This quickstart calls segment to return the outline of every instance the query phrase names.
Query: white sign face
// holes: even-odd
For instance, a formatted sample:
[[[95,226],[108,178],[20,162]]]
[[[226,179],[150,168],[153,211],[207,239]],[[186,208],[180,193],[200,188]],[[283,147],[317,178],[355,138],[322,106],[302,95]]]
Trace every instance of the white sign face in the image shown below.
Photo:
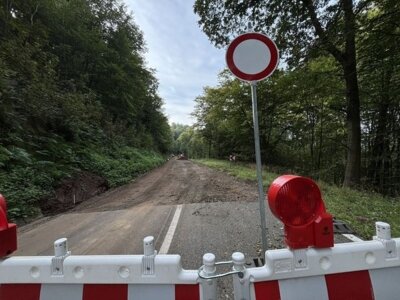
[[[258,33],[246,33],[235,38],[229,46],[226,55],[226,60],[228,67],[235,76],[242,80],[249,81],[259,81],[271,75],[278,65],[279,59],[279,52],[274,42],[268,36]]]
[[[235,49],[233,55],[233,61],[236,67],[244,73],[249,74],[256,74],[261,72],[266,69],[269,64],[271,60],[271,53],[268,47],[262,42],[258,40],[253,39],[249,40],[246,40],[240,43]]]

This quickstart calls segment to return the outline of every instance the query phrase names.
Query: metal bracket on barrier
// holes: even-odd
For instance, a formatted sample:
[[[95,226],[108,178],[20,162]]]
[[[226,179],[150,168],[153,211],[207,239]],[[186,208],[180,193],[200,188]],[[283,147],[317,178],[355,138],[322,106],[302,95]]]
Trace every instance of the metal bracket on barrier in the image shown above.
[[[244,270],[235,270],[234,266],[235,262],[233,260],[229,261],[215,262],[215,257],[212,253],[208,253],[203,256],[203,264],[198,270],[198,276],[203,279],[215,279],[224,277],[232,275],[238,274],[239,278],[243,278],[244,276]],[[220,266],[223,265],[231,265],[233,270],[228,272],[216,274],[216,266]]]
[[[52,276],[62,276],[64,275],[63,270],[64,259],[71,255],[71,251],[68,251],[68,247],[67,238],[62,238],[57,240],[54,243],[54,249],[55,255],[52,259],[51,266],[51,272]]]
[[[154,241],[154,237],[152,236],[148,236],[143,239],[144,250],[144,255],[142,259],[142,274],[145,275],[154,275],[155,271],[155,263],[154,261],[157,254],[157,251],[155,250]]]
[[[230,261],[215,262],[215,256],[209,252],[203,256],[203,264],[198,270],[198,276],[202,279],[207,281],[212,282],[212,279],[222,278],[223,277],[233,275],[233,279],[234,291],[235,295],[238,295],[238,299],[245,300],[250,300],[250,281],[246,273],[245,262],[245,258],[244,253],[236,252],[232,254],[232,260]],[[232,271],[224,273],[216,274],[216,267],[221,265],[232,265]],[[214,298],[205,297],[205,299],[212,299]],[[202,295],[205,295],[204,291]]]
[[[232,271],[218,274],[212,275],[205,275],[206,272],[204,271],[206,267],[207,266],[203,265],[198,269],[198,274],[200,278],[205,279],[214,279],[232,275],[237,274],[241,279],[244,275],[242,271]],[[215,266],[224,265],[232,265],[233,263],[233,261],[224,261],[220,262],[216,262],[215,265]]]
[[[386,256],[385,254],[386,259],[388,259],[397,258],[398,254],[397,253],[396,242],[391,237],[391,231],[390,224],[383,222],[377,222],[375,223],[376,229],[376,236],[373,237],[373,239],[382,242],[386,250]]]

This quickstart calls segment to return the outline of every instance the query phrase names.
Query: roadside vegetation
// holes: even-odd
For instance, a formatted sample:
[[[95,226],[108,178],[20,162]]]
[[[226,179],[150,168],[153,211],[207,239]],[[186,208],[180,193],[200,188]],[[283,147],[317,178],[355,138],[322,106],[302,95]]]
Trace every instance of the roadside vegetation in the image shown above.
[[[359,191],[347,188],[343,188],[328,184],[322,181],[317,181],[322,193],[323,199],[326,205],[327,210],[336,218],[346,223],[355,231],[357,235],[364,239],[371,239],[375,232],[375,227],[374,223],[377,221],[384,221],[391,225],[393,237],[400,237],[400,198],[395,198],[385,197],[378,193],[363,191]],[[257,183],[256,173],[254,164],[240,163],[230,163],[230,161],[210,159],[197,159],[196,162],[227,173],[238,178],[251,181]],[[267,191],[269,186],[273,180],[282,174],[270,172],[263,170],[263,178],[264,190]]]
[[[269,35],[276,42],[281,54],[282,65],[271,77],[257,83],[259,126],[262,161],[269,165],[274,165],[337,185],[373,191],[397,198],[400,194],[400,56],[399,48],[400,40],[400,2],[391,0],[373,1],[280,1],[276,0],[236,2],[195,0],[194,11],[200,17],[199,26],[215,45],[225,47],[234,36],[252,29]],[[180,149],[185,150],[193,158],[212,158],[225,159],[233,154],[241,161],[255,161],[251,96],[249,84],[238,80],[226,70],[220,73],[218,85],[205,87],[203,93],[197,97],[193,115],[196,119],[195,124],[185,129],[178,139]]]
[[[92,146],[88,148],[83,148],[79,150],[70,152],[68,157],[64,157],[63,161],[41,161],[34,157],[27,156],[30,163],[20,164],[11,168],[9,172],[0,171],[0,192],[7,197],[8,210],[8,214],[11,219],[19,221],[26,220],[40,214],[39,201],[52,196],[55,188],[61,180],[73,177],[82,170],[86,170],[102,177],[106,180],[108,187],[112,188],[129,182],[134,178],[162,164],[165,160],[163,156],[154,151],[142,150],[126,146],[120,148],[116,147],[112,148],[108,147],[101,148]]]
[[[13,220],[33,217],[40,213],[38,202],[51,195],[62,180],[83,171],[99,175],[106,179],[109,187],[121,185],[161,163],[172,139],[166,116],[162,112],[162,100],[157,93],[158,83],[152,71],[146,67],[144,58],[145,48],[142,33],[122,3],[116,0],[77,1],[29,0],[0,1],[0,191],[8,200],[9,215]]]

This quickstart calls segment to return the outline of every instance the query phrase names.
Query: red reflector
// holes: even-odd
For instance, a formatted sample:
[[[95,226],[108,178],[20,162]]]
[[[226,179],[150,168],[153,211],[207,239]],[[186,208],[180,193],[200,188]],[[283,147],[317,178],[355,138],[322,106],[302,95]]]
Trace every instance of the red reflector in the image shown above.
[[[0,193],[0,258],[7,256],[13,252],[17,249],[17,235],[16,224],[8,223],[7,216],[7,211],[6,202],[3,196]]]
[[[268,199],[270,207],[273,213],[287,225],[296,226],[300,226],[308,224],[315,220],[316,217],[323,207],[323,204],[318,186],[311,180],[307,178],[289,175],[278,177],[279,180],[274,181],[269,190],[268,195]]]
[[[274,180],[268,191],[268,202],[272,213],[284,223],[285,241],[288,246],[293,249],[297,249],[311,247],[325,248],[333,246],[332,216],[326,212],[319,188],[315,182],[308,178],[291,175],[283,175]]]
[[[6,229],[8,228],[7,215],[7,208],[5,200],[5,199],[0,193],[0,230]]]

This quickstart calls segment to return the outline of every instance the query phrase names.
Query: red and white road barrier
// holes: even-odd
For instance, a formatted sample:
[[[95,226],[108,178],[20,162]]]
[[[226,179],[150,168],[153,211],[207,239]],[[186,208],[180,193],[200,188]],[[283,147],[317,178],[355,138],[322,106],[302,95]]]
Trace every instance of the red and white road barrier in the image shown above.
[[[232,255],[232,261],[212,264],[209,268],[219,264],[232,263],[232,271],[222,274],[215,274],[215,268],[213,275],[202,274],[207,267],[206,263],[201,267],[199,273],[202,278],[217,278],[229,275],[233,276],[234,300],[365,300],[400,300],[400,239],[391,239],[389,223],[376,222],[376,235],[372,241],[365,241],[350,243],[337,244],[332,247],[324,248],[284,249],[265,251],[266,262],[264,266],[256,268],[246,268],[246,260],[244,254],[237,252]]]
[[[55,256],[11,257],[0,260],[0,300],[109,300],[149,300],[153,299],[168,300],[191,300],[216,299],[216,287],[214,283],[199,278],[197,270],[184,270],[181,266],[181,257],[177,255],[158,255],[154,249],[154,237],[145,237],[144,242],[144,249],[145,255],[108,255],[72,256],[68,250],[66,238],[58,240],[54,244]]]
[[[199,284],[187,285],[166,285],[138,284],[47,284],[2,284],[0,287],[0,299],[11,300],[102,300],[127,300],[148,299],[200,300],[200,295]]]
[[[308,300],[312,299],[325,300],[341,300],[345,299],[358,300],[400,300],[400,239],[382,240],[378,238],[376,240],[354,243],[336,244],[334,248],[318,249],[313,248],[298,250],[287,249],[266,251],[266,264],[262,267],[245,269],[243,264],[241,277],[234,274],[235,299],[268,300]]]
[[[332,216],[326,212],[318,186],[311,180],[295,176],[284,176],[277,179],[271,186],[268,199],[273,213],[284,222],[285,240],[289,248],[269,251],[265,252],[265,265],[257,268],[246,268],[245,258],[242,253],[237,252],[232,255],[232,261],[215,263],[215,255],[210,253],[203,255],[203,265],[197,270],[183,270],[181,264],[181,257],[177,255],[158,255],[154,248],[154,237],[144,238],[144,255],[72,256],[68,249],[66,238],[57,240],[54,244],[54,256],[7,257],[16,247],[16,234],[15,225],[7,222],[4,198],[0,198],[0,300],[193,300],[217,300],[216,286],[218,277],[233,276],[234,298],[239,300],[400,300],[400,238],[392,239],[389,224],[376,222],[376,235],[373,240],[333,245]],[[217,275],[217,265],[232,265],[232,271]]]
[[[272,183],[268,193],[268,201],[274,215],[284,223],[285,241],[289,248],[265,252],[265,263],[264,267],[246,269],[244,255],[236,252],[232,257],[234,269],[241,273],[234,275],[235,300],[340,300],[346,299],[353,300],[400,300],[400,239],[391,239],[390,225],[382,222],[376,222],[376,236],[374,240],[340,244],[333,245],[332,216],[326,212],[319,188],[312,180],[298,176],[286,175],[278,178]]]

